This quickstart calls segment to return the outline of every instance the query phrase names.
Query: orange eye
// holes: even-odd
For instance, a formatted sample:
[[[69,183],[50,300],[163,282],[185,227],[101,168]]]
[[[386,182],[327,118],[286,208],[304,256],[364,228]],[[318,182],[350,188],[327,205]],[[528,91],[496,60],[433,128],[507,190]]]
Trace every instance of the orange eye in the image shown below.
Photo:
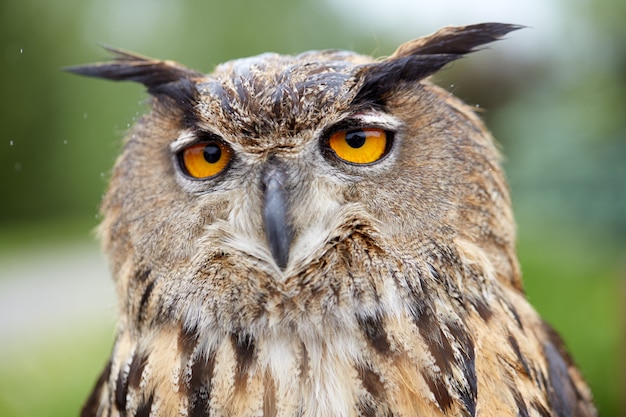
[[[201,179],[211,177],[216,175],[223,171],[232,158],[232,153],[231,149],[221,142],[215,141],[205,142],[192,145],[184,149],[181,156],[181,160],[184,166],[185,171],[193,178]]]
[[[385,154],[388,148],[390,138],[388,132],[382,129],[376,128],[365,128],[356,130],[342,131],[333,134],[329,139],[328,144],[338,157],[344,161],[356,164],[367,164],[375,162],[381,159]]]

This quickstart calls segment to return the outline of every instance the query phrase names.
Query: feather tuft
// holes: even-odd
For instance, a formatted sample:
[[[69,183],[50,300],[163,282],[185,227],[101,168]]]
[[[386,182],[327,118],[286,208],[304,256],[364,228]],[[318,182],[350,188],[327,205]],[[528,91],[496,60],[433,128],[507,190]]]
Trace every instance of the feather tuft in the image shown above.
[[[508,33],[522,28],[523,26],[499,23],[485,23],[459,27],[445,27],[430,35],[410,41],[402,45],[387,59],[371,64],[364,65],[356,76],[363,79],[361,86],[353,101],[354,104],[372,103],[380,105],[385,101],[385,97],[398,86],[405,82],[417,82],[436,72],[449,63],[477,50],[477,47],[499,39]]]

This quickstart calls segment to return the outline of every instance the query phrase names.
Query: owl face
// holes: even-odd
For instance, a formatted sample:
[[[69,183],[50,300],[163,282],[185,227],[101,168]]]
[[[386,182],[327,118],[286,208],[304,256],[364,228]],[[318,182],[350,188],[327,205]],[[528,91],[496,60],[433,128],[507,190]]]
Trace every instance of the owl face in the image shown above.
[[[131,240],[142,239],[139,247],[152,248],[156,233],[167,230],[168,246],[155,248],[152,263],[164,258],[168,262],[195,252],[199,241],[214,241],[217,246],[239,252],[273,273],[283,277],[304,268],[311,259],[318,258],[328,242],[338,238],[356,222],[378,230],[381,238],[408,243],[432,232],[458,229],[458,206],[472,192],[470,174],[492,182],[501,181],[496,153],[478,120],[459,111],[464,106],[440,90],[422,81],[399,81],[374,99],[365,96],[365,71],[378,65],[359,55],[333,52],[320,52],[291,57],[268,54],[223,64],[212,74],[195,78],[189,92],[174,91],[167,94],[192,94],[181,99],[160,95],[155,99],[153,113],[145,117],[131,135],[114,176],[127,184],[119,196],[111,195],[108,200],[120,200],[128,213],[144,213]],[[494,191],[506,202],[506,188]],[[459,157],[476,160],[469,168]]]
[[[395,156],[393,141],[398,121],[386,113],[350,103],[354,88],[353,65],[345,61],[346,54],[310,53],[292,58],[268,55],[226,64],[199,83],[195,121],[170,146],[175,155],[176,179],[182,191],[196,195],[221,195],[229,202],[220,217],[225,246],[242,249],[281,276],[305,266],[308,258],[320,255],[319,251],[350,214],[348,191],[354,183],[383,170]],[[196,158],[191,155],[198,150],[197,160],[207,171],[196,170]],[[215,152],[214,163],[207,152]]]
[[[168,300],[158,299],[159,308],[172,312],[193,298],[204,309],[217,294],[227,294],[234,304],[248,307],[279,291],[281,300],[292,300],[306,292],[310,298],[315,286],[330,287],[323,268],[348,269],[374,248],[392,259],[413,258],[416,251],[440,252],[441,241],[454,247],[456,240],[487,247],[487,254],[509,282],[516,271],[513,250],[514,233],[508,194],[491,138],[473,112],[445,92],[422,79],[482,43],[495,39],[516,27],[505,25],[488,26],[489,35],[475,36],[476,30],[422,38],[402,46],[390,57],[380,62],[353,53],[332,51],[308,52],[294,57],[269,54],[227,62],[207,76],[168,61],[157,61],[117,51],[117,62],[72,69],[80,73],[114,79],[130,79],[144,83],[153,97],[152,109],[132,130],[116,165],[102,209],[105,219],[101,228],[105,250],[109,253],[120,296],[140,315],[153,294],[138,293],[142,274],[167,277],[156,281]],[[245,280],[253,270],[254,281]]]

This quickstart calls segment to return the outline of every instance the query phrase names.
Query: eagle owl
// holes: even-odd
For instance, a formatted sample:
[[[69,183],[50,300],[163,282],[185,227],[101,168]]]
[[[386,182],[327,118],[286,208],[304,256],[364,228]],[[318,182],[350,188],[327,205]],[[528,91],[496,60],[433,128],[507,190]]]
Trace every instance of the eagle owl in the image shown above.
[[[386,59],[378,60],[344,51],[313,51],[294,56],[267,54],[223,63],[207,76],[171,61],[156,60],[117,50],[111,62],[69,68],[74,73],[114,80],[132,80],[146,85],[152,108],[129,132],[103,201],[100,233],[116,286],[120,315],[112,354],[83,410],[82,416],[300,416],[304,417],[399,416],[596,416],[590,392],[557,335],[525,300],[515,248],[515,230],[508,190],[492,138],[470,107],[424,79],[449,63],[519,27],[492,23],[442,29],[431,35],[405,43]]]

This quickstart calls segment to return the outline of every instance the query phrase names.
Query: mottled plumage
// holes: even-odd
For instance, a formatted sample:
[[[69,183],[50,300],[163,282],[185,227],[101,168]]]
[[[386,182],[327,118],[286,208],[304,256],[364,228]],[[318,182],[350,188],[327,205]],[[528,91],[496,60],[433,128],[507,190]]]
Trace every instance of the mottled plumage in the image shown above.
[[[120,317],[112,355],[83,411],[83,416],[487,416],[596,416],[591,394],[554,331],[544,323],[524,297],[515,249],[515,229],[507,186],[492,138],[470,107],[424,79],[450,62],[519,27],[502,23],[447,28],[405,44],[387,59],[375,60],[349,52],[321,51],[292,56],[269,54],[227,62],[207,76],[169,61],[159,61],[115,50],[115,61],[69,69],[84,75],[143,83],[153,97],[152,108],[129,133],[102,205],[103,221],[100,231],[117,289]]]

